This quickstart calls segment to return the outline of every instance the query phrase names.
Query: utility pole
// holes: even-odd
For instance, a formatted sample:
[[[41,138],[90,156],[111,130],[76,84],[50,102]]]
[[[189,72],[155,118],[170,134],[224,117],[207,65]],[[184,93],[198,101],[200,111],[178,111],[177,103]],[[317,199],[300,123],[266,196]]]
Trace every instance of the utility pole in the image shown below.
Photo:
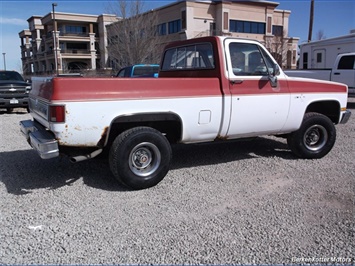
[[[308,40],[309,43],[312,39],[313,24],[314,12],[314,0],[311,0],[310,13],[309,29]]]
[[[59,72],[58,67],[57,48],[57,44],[56,35],[57,30],[55,16],[55,6],[57,6],[57,3],[52,3],[53,20],[53,29],[52,34],[53,32],[54,49],[55,68],[57,76],[58,76]]]
[[[3,55],[4,69],[5,71],[6,69],[6,56],[5,58],[6,53],[4,52],[2,53]]]

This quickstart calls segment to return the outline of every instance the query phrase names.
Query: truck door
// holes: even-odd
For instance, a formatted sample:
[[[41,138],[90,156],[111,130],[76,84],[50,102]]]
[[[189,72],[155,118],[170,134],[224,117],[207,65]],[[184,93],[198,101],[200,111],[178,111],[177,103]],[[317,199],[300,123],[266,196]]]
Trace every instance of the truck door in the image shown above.
[[[254,42],[240,41],[233,39],[226,39],[224,44],[226,53],[226,58],[228,69],[228,73],[230,84],[230,90],[232,99],[231,104],[231,116],[229,128],[227,135],[230,137],[256,136],[261,134],[276,133],[282,129],[286,121],[288,115],[290,103],[290,96],[286,80],[280,74],[276,86],[270,82],[270,75],[275,65],[269,54],[260,46]]]
[[[355,55],[343,55],[338,62],[337,61],[335,67],[332,71],[331,76],[331,80],[337,82],[343,83],[347,85],[349,88],[349,92],[351,93],[355,93]]]

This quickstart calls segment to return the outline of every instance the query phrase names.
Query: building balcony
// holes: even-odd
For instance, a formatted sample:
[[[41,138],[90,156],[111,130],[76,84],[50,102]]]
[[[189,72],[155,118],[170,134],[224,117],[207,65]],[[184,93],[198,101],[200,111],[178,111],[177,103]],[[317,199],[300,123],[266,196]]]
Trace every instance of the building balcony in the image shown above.
[[[91,54],[92,53],[88,50],[82,49],[64,49],[60,50],[60,53],[63,54],[72,54],[87,55]]]
[[[74,37],[89,37],[89,34],[87,33],[70,33],[60,32],[59,36]]]

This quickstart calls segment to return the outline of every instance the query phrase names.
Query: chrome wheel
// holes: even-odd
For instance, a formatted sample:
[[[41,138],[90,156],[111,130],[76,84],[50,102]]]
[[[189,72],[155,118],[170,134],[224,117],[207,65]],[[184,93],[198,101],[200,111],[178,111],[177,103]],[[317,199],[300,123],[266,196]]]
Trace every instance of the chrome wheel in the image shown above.
[[[135,146],[130,153],[129,158],[129,166],[132,172],[136,175],[141,177],[145,177],[150,175],[158,169],[161,162],[161,154],[157,146],[152,143],[147,142],[143,142]]]
[[[324,127],[320,125],[314,125],[309,128],[306,131],[304,135],[303,141],[306,148],[312,151],[318,151],[322,149],[326,144],[328,140],[328,133],[325,127]]]

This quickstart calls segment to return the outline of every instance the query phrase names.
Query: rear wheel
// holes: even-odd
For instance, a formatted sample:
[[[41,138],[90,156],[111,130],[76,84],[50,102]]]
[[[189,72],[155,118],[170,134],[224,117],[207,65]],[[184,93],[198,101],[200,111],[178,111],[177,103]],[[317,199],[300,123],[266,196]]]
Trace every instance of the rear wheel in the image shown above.
[[[336,130],[334,125],[332,121],[327,117],[321,114],[315,113],[306,113],[303,120],[301,127],[296,131],[288,135],[287,141],[289,146],[293,153],[299,157],[309,159],[315,159],[324,157],[331,150],[334,145],[336,138]]]
[[[114,141],[110,150],[109,159],[110,168],[115,178],[123,184],[133,189],[142,189],[154,186],[162,180],[168,172],[172,155],[171,146],[167,139],[158,131],[152,128],[146,127],[136,127],[128,130],[120,134]]]

